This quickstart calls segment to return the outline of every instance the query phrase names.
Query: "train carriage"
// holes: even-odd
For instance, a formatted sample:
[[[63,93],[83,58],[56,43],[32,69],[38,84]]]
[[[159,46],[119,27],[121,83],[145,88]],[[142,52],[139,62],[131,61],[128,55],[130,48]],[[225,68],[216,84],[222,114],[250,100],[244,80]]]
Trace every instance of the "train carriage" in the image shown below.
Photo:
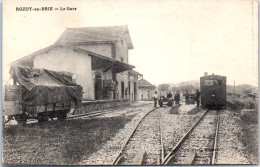
[[[57,117],[58,120],[62,120],[66,119],[68,113],[73,105],[74,103],[75,109],[81,107],[82,91],[82,87],[72,82],[72,77],[65,72],[61,72],[53,71],[45,69],[41,69],[18,66],[12,66],[10,70],[10,75],[14,82],[14,85],[5,85],[4,93],[5,95],[3,102],[3,111],[2,115],[8,117],[8,119],[5,123],[13,117],[14,117],[18,124],[22,125],[26,123],[27,119],[38,119],[38,122],[44,122],[48,121],[48,118],[52,118]]]
[[[224,76],[216,75],[212,74],[214,75],[207,75],[200,78],[201,99],[201,101],[202,107],[210,109],[220,109],[225,107],[226,105],[226,77]]]

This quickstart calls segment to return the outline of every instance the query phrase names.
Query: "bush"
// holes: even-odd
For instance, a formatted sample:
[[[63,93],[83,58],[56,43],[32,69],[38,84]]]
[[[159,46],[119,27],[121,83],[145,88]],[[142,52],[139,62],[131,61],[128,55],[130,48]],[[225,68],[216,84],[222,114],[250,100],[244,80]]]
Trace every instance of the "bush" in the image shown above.
[[[246,97],[248,98],[243,98],[233,97],[228,95],[227,98],[227,106],[231,108],[233,110],[249,109],[256,109],[257,105],[257,101],[252,99],[253,98]]]

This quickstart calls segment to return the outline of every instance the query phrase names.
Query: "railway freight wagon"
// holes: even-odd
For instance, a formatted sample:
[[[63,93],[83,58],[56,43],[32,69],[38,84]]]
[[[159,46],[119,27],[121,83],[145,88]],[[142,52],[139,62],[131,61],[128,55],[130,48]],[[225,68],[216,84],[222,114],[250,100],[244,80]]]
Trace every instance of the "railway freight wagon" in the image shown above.
[[[210,109],[220,109],[225,107],[226,103],[226,77],[224,76],[216,75],[212,74],[214,75],[207,75],[200,78],[201,99],[201,101],[202,107]]]
[[[5,95],[3,103],[3,116],[9,118],[9,121],[13,116],[18,124],[25,124],[28,119],[36,119],[40,122],[48,121],[48,118],[53,118],[57,117],[60,121],[66,119],[67,115],[73,105],[75,109],[81,107],[82,93],[82,87],[72,82],[72,75],[67,72],[57,72],[49,70],[44,69],[40,69],[18,66],[12,66],[10,70],[10,75],[13,80],[14,85],[8,84],[5,85],[4,94]]]

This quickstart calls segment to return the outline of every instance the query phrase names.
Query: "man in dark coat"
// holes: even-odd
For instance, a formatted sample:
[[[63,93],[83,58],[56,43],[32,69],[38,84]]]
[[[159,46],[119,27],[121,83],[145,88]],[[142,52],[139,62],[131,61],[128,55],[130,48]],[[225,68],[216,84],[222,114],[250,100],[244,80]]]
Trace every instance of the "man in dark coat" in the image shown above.
[[[195,100],[197,104],[197,107],[199,107],[200,103],[200,92],[197,90],[196,89]]]
[[[167,95],[167,98],[172,98],[172,95],[170,91]]]
[[[158,97],[157,92],[156,90],[153,96],[154,102],[154,107],[158,106],[157,105],[157,101]]]
[[[184,104],[189,105],[189,94],[187,89],[185,94],[184,92],[185,102],[186,103]]]
[[[178,90],[174,96],[175,104],[177,105],[181,105],[179,104],[180,98],[180,94],[178,92]]]

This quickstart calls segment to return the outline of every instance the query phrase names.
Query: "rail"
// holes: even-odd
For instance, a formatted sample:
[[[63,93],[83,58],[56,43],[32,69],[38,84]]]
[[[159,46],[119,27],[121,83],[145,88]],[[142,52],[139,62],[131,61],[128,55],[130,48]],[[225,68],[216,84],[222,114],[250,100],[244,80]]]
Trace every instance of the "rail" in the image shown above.
[[[214,165],[216,160],[216,156],[217,146],[217,140],[218,136],[219,126],[220,115],[218,114],[217,121],[217,125],[215,133],[214,145],[213,149],[213,153],[211,161],[211,164]],[[217,114],[218,112],[219,112],[218,110]]]
[[[138,127],[143,120],[148,114],[157,109],[159,108],[155,108],[151,110],[144,114],[142,118],[139,120],[134,129],[130,134],[125,142],[121,148],[119,152],[113,162],[112,165],[118,165],[120,161],[120,160],[122,157],[123,150],[126,146],[132,137]]]
[[[79,117],[91,118],[92,117],[99,116],[104,114],[108,114],[109,113],[114,112],[114,108],[110,109],[96,111],[93,111],[80,114],[70,115],[67,117],[67,120],[72,119]],[[3,124],[4,126],[9,124],[7,124],[7,123],[12,120],[13,116],[11,116],[11,118],[7,120],[4,117],[3,120]],[[28,118],[27,123],[36,123],[37,121],[37,119],[29,119]],[[143,105],[133,106],[126,107],[128,108],[133,107],[131,108],[136,108],[141,106],[150,105],[148,104],[141,104]]]
[[[167,165],[167,164],[171,158],[171,155],[178,150],[179,147],[180,149],[181,144],[184,143],[184,142],[188,136],[193,130],[201,120],[206,114],[209,110],[206,110],[199,118],[192,126],[188,131],[179,141],[166,156],[167,157],[163,158],[162,163],[163,165]]]

